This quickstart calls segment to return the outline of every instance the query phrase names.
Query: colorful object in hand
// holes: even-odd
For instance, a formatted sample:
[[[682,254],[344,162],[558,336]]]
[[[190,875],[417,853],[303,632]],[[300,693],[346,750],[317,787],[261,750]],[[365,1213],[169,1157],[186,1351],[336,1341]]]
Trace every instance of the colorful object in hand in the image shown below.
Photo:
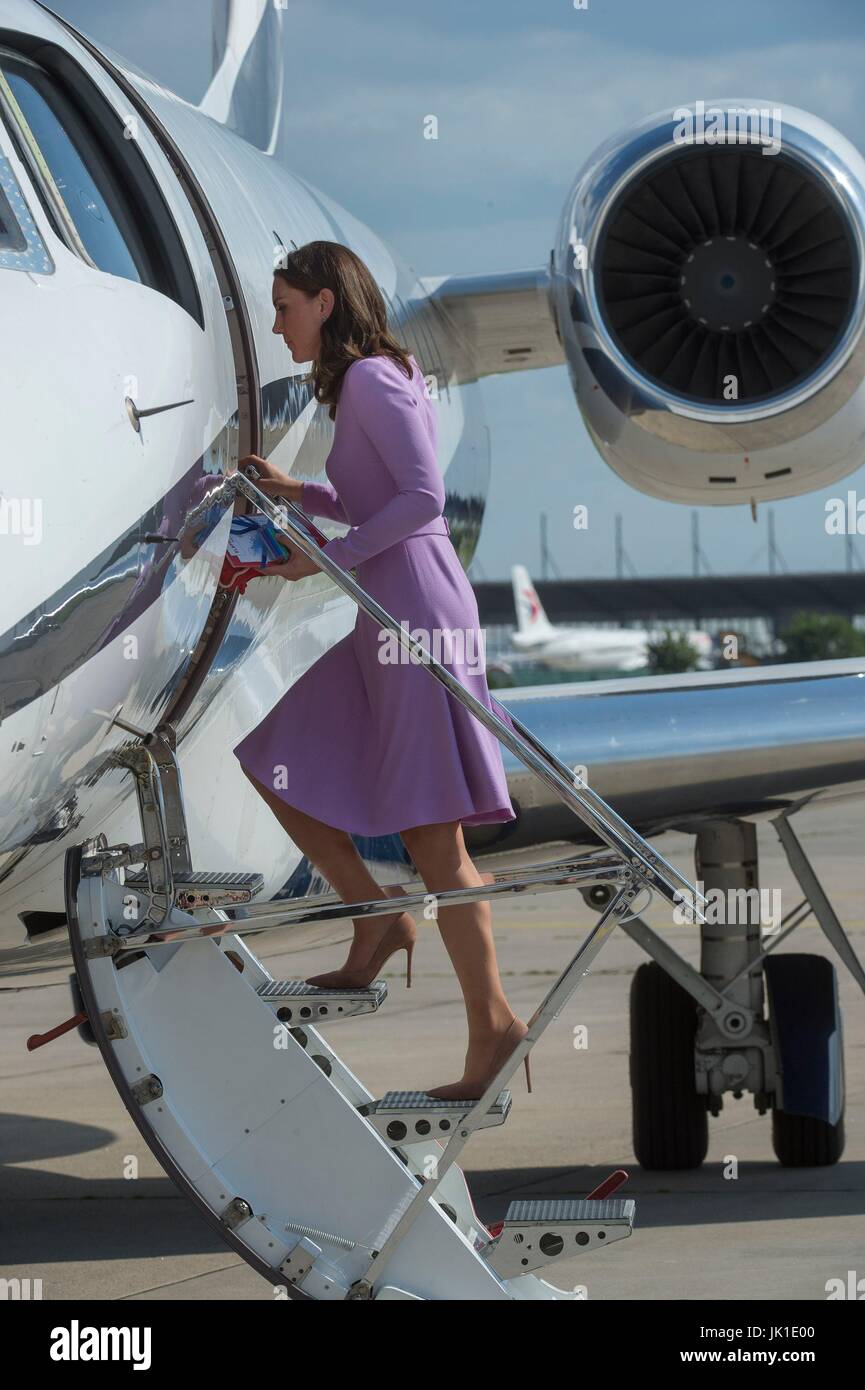
[[[290,556],[291,551],[269,519],[261,516],[238,516],[231,521],[231,530],[219,582],[220,587],[244,593],[249,579],[266,572],[268,565],[284,563]]]

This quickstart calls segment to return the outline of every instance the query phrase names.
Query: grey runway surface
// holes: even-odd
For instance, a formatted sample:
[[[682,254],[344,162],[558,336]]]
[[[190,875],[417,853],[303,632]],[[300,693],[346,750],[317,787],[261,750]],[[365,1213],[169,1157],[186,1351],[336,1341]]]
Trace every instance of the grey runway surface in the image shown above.
[[[594,968],[532,1053],[533,1094],[527,1096],[521,1067],[510,1082],[515,1102],[506,1125],[474,1135],[461,1159],[480,1218],[495,1221],[514,1197],[584,1196],[613,1169],[625,1168],[631,1180],[616,1194],[637,1200],[632,1238],[550,1268],[545,1277],[560,1288],[584,1287],[589,1300],[825,1300],[827,1279],[865,1276],[865,999],[812,918],[779,949],[824,954],[836,963],[844,1019],[847,1096],[846,1147],[840,1164],[827,1168],[782,1169],[772,1153],[770,1117],[757,1115],[751,1096],[726,1097],[720,1117],[710,1120],[710,1153],[700,1170],[648,1173],[638,1168],[631,1145],[631,1105],[628,1072],[628,994],[633,971],[646,957],[619,929],[603,947]],[[71,1014],[69,991],[64,982],[32,990],[5,988],[0,1010],[0,1278],[41,1279],[43,1299],[274,1299],[274,1290],[220,1242],[157,1166],[123,1107],[94,1048],[85,1046],[74,1032],[29,1055],[24,1040]],[[459,1078],[465,1049],[465,1020],[455,979],[435,925],[423,922],[415,955],[413,988],[405,991],[399,955],[384,970],[391,995],[376,1016],[342,1022],[328,1030],[329,1041],[372,1092],[423,1088]],[[499,900],[494,909],[495,938],[505,990],[516,1013],[527,1019],[596,919],[574,891]],[[865,961],[865,911],[862,896],[862,806],[855,804],[815,811],[793,823],[861,960]],[[781,887],[785,912],[801,899],[771,826],[759,826],[761,887]],[[655,902],[646,917],[687,960],[698,963],[695,930],[674,924],[666,907]],[[692,839],[669,835],[656,843],[665,856],[693,878]],[[336,945],[303,957],[305,976],[342,964],[344,948]],[[277,978],[286,973],[277,947],[260,957]],[[586,1027],[588,1047],[575,1048],[575,1028]],[[550,847],[532,852],[532,859],[553,858]]]

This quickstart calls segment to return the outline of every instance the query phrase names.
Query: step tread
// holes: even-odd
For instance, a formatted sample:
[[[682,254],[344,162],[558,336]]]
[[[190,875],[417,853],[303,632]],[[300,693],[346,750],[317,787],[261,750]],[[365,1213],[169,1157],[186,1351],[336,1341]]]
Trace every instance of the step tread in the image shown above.
[[[175,880],[175,889],[181,889],[190,886],[198,888],[220,885],[235,888],[239,887],[260,889],[264,883],[263,874],[252,872],[210,871],[194,871]],[[148,884],[147,868],[140,870],[126,870],[124,876],[126,884]]]
[[[192,873],[185,874],[180,878],[175,878],[175,884],[190,883],[200,887],[216,883],[227,883],[235,887],[249,888],[253,883],[264,884],[264,875],[259,873],[236,873],[226,870],[195,869]],[[127,869],[124,875],[126,883],[147,883],[147,869]]]
[[[633,1220],[635,1205],[634,1199],[609,1198],[597,1200],[582,1198],[553,1198],[549,1199],[521,1199],[513,1201],[509,1204],[505,1217],[505,1224],[521,1224],[537,1222],[547,1224],[570,1222],[582,1223],[592,1221]]]
[[[430,1096],[424,1091],[389,1091],[370,1107],[380,1115],[388,1111],[454,1111],[462,1114],[477,1102],[471,1099],[444,1099]],[[510,1105],[510,1090],[502,1089],[490,1108],[490,1114],[499,1114]]]
[[[387,995],[387,986],[385,982],[376,982],[366,987],[343,989],[336,989],[309,985],[304,981],[269,981],[257,987],[256,993],[263,999],[306,998],[318,999],[335,997],[344,998],[348,996],[362,998],[371,1002],[377,1001],[381,1002]]]

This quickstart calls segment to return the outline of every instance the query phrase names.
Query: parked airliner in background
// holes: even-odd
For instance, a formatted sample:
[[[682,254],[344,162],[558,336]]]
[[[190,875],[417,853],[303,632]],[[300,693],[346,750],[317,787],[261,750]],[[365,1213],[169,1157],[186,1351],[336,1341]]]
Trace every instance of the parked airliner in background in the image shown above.
[[[556,670],[585,671],[628,671],[645,670],[649,663],[649,643],[663,638],[664,631],[629,630],[624,628],[574,627],[554,625],[550,622],[526,567],[514,564],[511,574],[517,623],[517,630],[510,639],[516,651],[537,665]],[[684,631],[683,635],[694,649],[698,667],[704,669],[711,667],[714,645],[710,635],[699,631]]]
[[[825,121],[784,105],[782,146],[769,159],[742,129],[714,142],[681,137],[675,104],[604,141],[580,172],[534,269],[424,279],[339,203],[279,163],[284,7],[261,0],[214,5],[214,81],[198,106],[35,0],[0,0],[0,416],[0,976],[30,987],[71,974],[77,1019],[98,1047],[120,1096],[160,1163],[235,1251],[294,1298],[548,1299],[570,1297],[533,1273],[557,1253],[630,1234],[629,1205],[566,1204],[555,1221],[540,1202],[493,1234],[476,1217],[459,1167],[451,1167],[413,1226],[392,1239],[455,1115],[373,1098],[341,1060],[321,1025],[378,1008],[385,986],[326,1001],[271,978],[248,946],[239,913],[274,904],[283,959],[347,930],[337,913],[308,923],[312,869],[244,779],[230,750],[355,620],[355,604],[325,571],[293,584],[256,578],[242,594],[218,586],[233,514],[250,506],[236,488],[237,460],[255,453],[302,477],[321,478],[334,429],[272,326],[271,271],[288,249],[318,238],[349,244],[374,271],[396,334],[416,355],[436,401],[449,530],[464,566],[472,561],[483,521],[491,462],[480,380],[489,375],[565,364],[587,430],[605,462],[633,487],[676,503],[755,506],[828,486],[859,467],[865,418],[865,161]],[[498,693],[560,767],[642,833],[693,832],[703,880],[756,881],[755,820],[769,816],[819,922],[862,987],[865,975],[788,822],[799,808],[865,793],[865,662],[854,660]],[[770,1111],[780,1163],[834,1163],[843,1148],[843,1070],[834,975],[817,956],[762,955],[759,923],[726,939],[710,923],[695,970],[633,915],[623,926],[654,959],[635,975],[635,1152],[648,1167],[695,1167],[705,1158],[709,1120],[732,1090]],[[470,850],[508,878],[510,852],[560,841],[595,856],[599,839],[584,816],[509,748],[505,764],[516,820],[465,830]],[[380,882],[420,885],[396,834],[361,842]],[[604,911],[613,889],[595,860],[585,902]],[[155,921],[188,933],[184,940],[150,940]],[[387,1245],[386,1283],[365,1275]],[[778,105],[730,100],[726,111]]]

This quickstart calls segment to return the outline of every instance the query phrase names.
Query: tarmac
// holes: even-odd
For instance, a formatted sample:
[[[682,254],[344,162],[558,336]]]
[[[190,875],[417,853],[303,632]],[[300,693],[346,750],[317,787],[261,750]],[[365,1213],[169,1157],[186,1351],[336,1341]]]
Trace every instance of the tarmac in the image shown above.
[[[689,1171],[643,1172],[632,1153],[627,1000],[633,971],[647,956],[618,928],[604,946],[589,974],[532,1052],[532,1093],[527,1096],[521,1066],[510,1082],[514,1103],[506,1125],[473,1135],[461,1160],[480,1219],[496,1221],[513,1198],[586,1195],[614,1169],[626,1169],[630,1179],[615,1195],[637,1201],[633,1235],[609,1248],[548,1267],[544,1277],[561,1288],[583,1287],[589,1300],[825,1300],[827,1280],[865,1276],[865,1000],[812,916],[778,948],[826,955],[836,963],[843,1016],[847,1099],[845,1152],[835,1166],[784,1170],[772,1152],[770,1115],[760,1116],[747,1092],[737,1101],[727,1094],[720,1117],[710,1119],[710,1152],[701,1168]],[[16,983],[0,990],[0,1278],[40,1280],[44,1300],[274,1300],[274,1289],[222,1243],[156,1164],[114,1090],[98,1053],[72,1032],[31,1054],[24,1040],[72,1013],[66,982],[25,989]],[[424,921],[415,953],[412,990],[405,990],[399,955],[384,970],[390,995],[377,1015],[334,1024],[327,1039],[370,1090],[421,1089],[460,1077],[465,1049],[465,1020],[457,983],[435,925]],[[506,994],[519,1017],[528,1018],[598,918],[573,889],[497,900],[493,932]],[[861,806],[839,804],[796,816],[793,822],[860,960],[865,962]],[[801,898],[771,825],[758,828],[761,886],[781,887],[785,911]],[[656,899],[645,918],[686,960],[698,963],[697,929],[676,925],[667,906]],[[692,839],[670,834],[656,841],[659,850],[694,880]],[[341,945],[310,950],[303,975],[335,967],[344,957]],[[277,943],[267,951],[254,947],[274,977],[286,977]],[[552,859],[556,847],[546,846],[520,858]],[[588,1047],[575,1047],[575,1028],[587,1028]]]

